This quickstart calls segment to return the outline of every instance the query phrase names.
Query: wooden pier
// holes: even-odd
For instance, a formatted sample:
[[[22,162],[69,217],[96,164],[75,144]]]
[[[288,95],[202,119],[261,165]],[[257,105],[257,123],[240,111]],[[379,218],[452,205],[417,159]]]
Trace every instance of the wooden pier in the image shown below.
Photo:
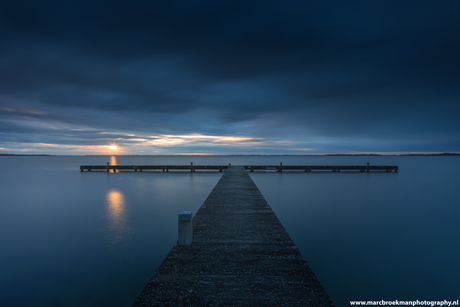
[[[331,165],[327,166],[323,165],[284,165],[281,163],[278,165],[243,165],[244,169],[251,172],[258,171],[275,171],[279,172],[288,171],[302,171],[306,172],[327,171],[337,172],[344,171],[353,171],[364,172],[375,171],[398,172],[398,166],[389,166],[369,165],[369,163],[366,165]],[[109,165],[107,162],[107,165],[84,165],[80,166],[80,171],[104,171],[108,172],[125,171],[160,171],[164,172],[175,171],[188,171],[192,172],[201,171],[217,171],[221,172],[226,169],[231,165],[193,165],[193,162],[189,165]]]
[[[193,240],[190,246],[174,246],[170,252],[134,303],[132,307],[147,306],[335,306],[307,264],[305,260],[243,166],[230,166],[223,175],[193,219]]]

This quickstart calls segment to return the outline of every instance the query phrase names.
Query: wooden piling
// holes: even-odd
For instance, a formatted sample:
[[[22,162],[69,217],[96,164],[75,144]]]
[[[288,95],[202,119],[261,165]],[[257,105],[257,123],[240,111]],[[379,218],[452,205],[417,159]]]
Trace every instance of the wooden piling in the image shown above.
[[[183,211],[179,213],[178,230],[178,239],[177,246],[189,246],[192,244],[193,238],[193,223],[192,219],[193,213],[192,211]]]

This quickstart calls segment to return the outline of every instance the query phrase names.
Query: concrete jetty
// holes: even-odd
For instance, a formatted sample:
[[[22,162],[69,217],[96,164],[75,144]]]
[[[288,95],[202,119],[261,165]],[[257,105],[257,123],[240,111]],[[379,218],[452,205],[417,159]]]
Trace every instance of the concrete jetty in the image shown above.
[[[287,171],[296,172],[294,171],[313,172],[322,172],[327,171],[338,172],[342,171],[351,172],[368,172],[373,171],[398,172],[398,166],[380,165],[358,165],[284,165],[281,163],[278,165],[244,165],[243,167],[247,170],[252,172],[257,171],[275,171],[280,172]],[[125,171],[132,171],[136,172],[149,171],[156,172],[160,171],[164,172],[175,171],[188,171],[192,172],[201,171],[217,171],[222,172],[227,169],[230,165],[194,165],[193,162],[189,165],[110,165],[108,162],[107,165],[80,165],[80,172],[87,171],[87,172],[96,171],[114,172]]]
[[[193,219],[193,243],[189,246],[174,246],[170,252],[134,303],[132,307],[145,306],[335,306],[307,264],[305,260],[243,166],[230,166],[223,175]]]

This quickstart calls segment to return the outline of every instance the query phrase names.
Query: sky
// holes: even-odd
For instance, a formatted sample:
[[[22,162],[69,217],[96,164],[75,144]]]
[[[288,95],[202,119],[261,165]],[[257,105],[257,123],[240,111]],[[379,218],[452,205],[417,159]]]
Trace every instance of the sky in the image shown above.
[[[246,1],[106,1],[16,0],[1,2],[0,10],[0,153],[85,155],[92,154],[286,154],[460,152],[460,1],[411,1],[407,0],[363,1]]]

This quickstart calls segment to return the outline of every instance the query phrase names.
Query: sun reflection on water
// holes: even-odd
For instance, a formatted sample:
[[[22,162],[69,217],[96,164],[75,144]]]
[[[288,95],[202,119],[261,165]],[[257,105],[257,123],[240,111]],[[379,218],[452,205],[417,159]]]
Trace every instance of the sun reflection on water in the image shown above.
[[[127,223],[126,203],[124,195],[118,190],[113,189],[108,192],[106,200],[107,200],[107,206],[108,228],[112,235],[112,243],[116,243],[127,238],[129,230]]]
[[[117,165],[117,163],[116,156],[111,156],[110,161],[110,165]]]
[[[110,161],[110,165],[117,165],[117,163],[116,156],[111,156]],[[117,172],[114,168],[113,172],[115,173]]]

